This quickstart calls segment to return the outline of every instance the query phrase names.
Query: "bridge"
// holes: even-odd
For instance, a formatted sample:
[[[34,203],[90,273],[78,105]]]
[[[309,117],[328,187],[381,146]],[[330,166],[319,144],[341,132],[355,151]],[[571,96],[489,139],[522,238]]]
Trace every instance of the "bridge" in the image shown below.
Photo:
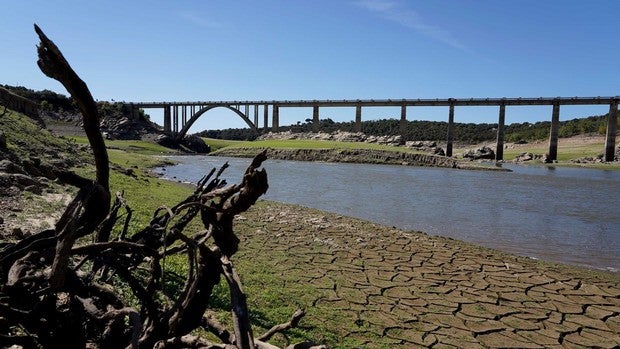
[[[454,121],[455,107],[466,106],[495,106],[499,107],[496,152],[496,161],[503,160],[505,113],[506,106],[552,106],[548,156],[549,160],[557,160],[560,105],[610,105],[607,123],[605,150],[605,161],[614,161],[615,151],[619,96],[613,97],[581,97],[497,98],[459,98],[437,99],[395,99],[319,100],[243,101],[164,102],[143,102],[127,103],[133,110],[155,108],[164,109],[164,130],[179,139],[185,136],[194,122],[208,111],[219,107],[231,110],[244,120],[249,127],[259,132],[259,114],[263,114],[263,130],[268,131],[269,112],[271,109],[272,126],[270,131],[277,132],[279,127],[279,109],[289,107],[313,107],[313,130],[318,132],[319,120],[319,108],[324,107],[355,107],[355,131],[361,132],[362,107],[401,107],[400,126],[401,135],[405,131],[407,119],[407,107],[417,107],[440,106],[449,107],[448,118],[446,155],[452,157],[454,137]]]

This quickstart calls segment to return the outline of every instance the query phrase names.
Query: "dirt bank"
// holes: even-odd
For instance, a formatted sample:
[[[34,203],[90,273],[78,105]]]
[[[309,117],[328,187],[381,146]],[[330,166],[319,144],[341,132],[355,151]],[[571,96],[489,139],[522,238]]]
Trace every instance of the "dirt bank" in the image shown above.
[[[314,161],[333,162],[356,163],[386,164],[441,167],[452,168],[459,168],[459,162],[451,158],[436,155],[390,151],[381,150],[359,149],[268,149],[268,157],[272,159],[306,161]],[[261,148],[236,148],[230,147],[215,151],[212,155],[220,156],[243,157],[252,157],[265,149]]]

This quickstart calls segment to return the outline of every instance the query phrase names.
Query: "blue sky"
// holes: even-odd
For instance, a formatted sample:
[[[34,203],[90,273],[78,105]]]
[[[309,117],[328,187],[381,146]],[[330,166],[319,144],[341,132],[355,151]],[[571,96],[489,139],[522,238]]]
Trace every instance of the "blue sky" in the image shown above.
[[[2,0],[0,23],[3,46],[0,56],[0,83],[67,93],[60,84],[44,76],[36,65],[36,37],[32,23],[37,23],[60,48],[74,68],[87,83],[96,99],[123,101],[160,101],[427,98],[598,96],[620,95],[620,1],[610,0],[575,1],[459,0],[366,0],[164,1]],[[195,132],[207,128],[245,127],[245,123],[231,112],[218,108],[206,114],[190,131]],[[507,107],[507,123],[550,120],[551,107]],[[462,107],[455,110],[455,122],[497,122],[497,107]],[[408,119],[447,120],[447,107],[420,108],[408,108]],[[561,119],[607,113],[608,106],[575,107],[567,106],[561,108]],[[311,108],[286,109],[280,112],[280,125],[301,121],[312,116]],[[354,120],[354,108],[323,108],[320,117],[343,121]],[[400,116],[398,108],[364,108],[363,120]],[[155,122],[161,122],[161,112],[148,110]]]

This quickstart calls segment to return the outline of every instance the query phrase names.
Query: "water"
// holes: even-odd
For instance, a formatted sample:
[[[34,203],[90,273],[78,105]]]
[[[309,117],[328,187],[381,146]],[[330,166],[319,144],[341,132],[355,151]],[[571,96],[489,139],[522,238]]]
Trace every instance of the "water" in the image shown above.
[[[264,199],[296,204],[360,218],[408,230],[419,230],[434,235],[446,236],[529,257],[614,271],[620,271],[620,171],[524,166],[509,166],[514,172],[493,172],[382,165],[326,163],[268,160],[264,164],[269,176],[270,188]],[[213,167],[219,167],[227,160],[231,166],[225,173],[230,184],[240,182],[244,170],[251,163],[249,159],[196,156],[179,156],[172,158],[180,164],[159,171],[167,177],[182,181],[196,182]]]

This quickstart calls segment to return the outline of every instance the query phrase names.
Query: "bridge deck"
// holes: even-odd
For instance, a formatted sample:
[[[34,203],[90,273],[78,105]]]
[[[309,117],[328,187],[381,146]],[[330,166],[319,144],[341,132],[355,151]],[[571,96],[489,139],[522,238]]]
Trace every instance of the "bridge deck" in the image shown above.
[[[184,102],[143,102],[129,103],[138,108],[159,108],[167,106],[190,106],[207,105],[226,106],[249,105],[276,105],[280,107],[311,107],[315,106],[330,107],[383,106],[452,106],[475,106],[524,105],[552,105],[556,104],[565,105],[586,105],[609,104],[613,101],[620,101],[620,96],[610,97],[611,96],[602,97],[546,97],[502,98],[459,98],[437,99],[368,99],[346,100],[277,100],[267,101],[263,100],[257,101],[202,101],[192,102],[188,101]]]

